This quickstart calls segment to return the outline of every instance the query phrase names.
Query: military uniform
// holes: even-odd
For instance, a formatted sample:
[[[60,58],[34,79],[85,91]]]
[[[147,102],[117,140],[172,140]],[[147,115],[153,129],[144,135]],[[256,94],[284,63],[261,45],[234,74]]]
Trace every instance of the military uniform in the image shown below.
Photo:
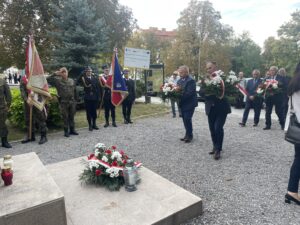
[[[9,148],[11,148],[11,145],[8,143],[7,138],[8,134],[8,130],[5,121],[6,123],[8,108],[10,107],[12,99],[11,96],[10,89],[8,85],[4,79],[0,78],[0,134],[2,142],[2,147]]]
[[[47,140],[46,133],[47,135],[46,116],[46,115],[44,111],[45,110],[41,111],[32,105],[32,129],[31,140],[27,131],[27,135],[25,138],[21,143],[26,143],[30,141],[35,141],[35,128],[38,128],[41,134],[41,138],[39,142],[39,144],[43,144],[48,141]],[[20,87],[21,96],[24,102],[24,112],[25,120],[26,130],[29,131],[30,115],[30,106],[27,102],[28,96],[28,90],[26,87],[27,83],[27,79],[25,76],[21,78]]]
[[[96,124],[97,112],[97,108],[99,104],[101,97],[101,90],[100,83],[98,79],[95,75],[87,76],[85,73],[78,81],[80,85],[84,86],[84,98],[86,113],[87,120],[89,125],[89,130],[92,131],[93,129],[97,130],[99,129]]]
[[[61,76],[54,74],[53,75],[47,78],[48,83],[56,88],[57,90],[60,109],[64,123],[64,135],[69,138],[69,134],[78,135],[78,134],[75,130],[75,128],[74,117],[76,113],[76,106],[75,95],[76,97],[75,89],[75,85],[74,80],[70,78],[64,79]]]

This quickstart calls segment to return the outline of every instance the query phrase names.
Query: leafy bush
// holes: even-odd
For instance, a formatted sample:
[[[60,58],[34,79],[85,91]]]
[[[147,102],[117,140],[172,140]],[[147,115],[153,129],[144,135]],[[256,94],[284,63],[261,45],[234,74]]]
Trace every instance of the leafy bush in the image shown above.
[[[11,90],[12,96],[12,102],[8,116],[8,118],[11,124],[22,129],[25,129],[25,122],[24,115],[23,100],[20,94],[20,90],[18,89],[13,89]],[[58,102],[57,97],[57,93],[55,88],[50,88],[50,92],[53,98],[47,103],[48,107],[48,111],[47,126],[54,127],[61,127],[62,125],[62,120]]]
[[[143,94],[144,96],[145,90],[145,84],[144,82],[140,80],[136,80],[136,98],[138,98],[142,96]]]

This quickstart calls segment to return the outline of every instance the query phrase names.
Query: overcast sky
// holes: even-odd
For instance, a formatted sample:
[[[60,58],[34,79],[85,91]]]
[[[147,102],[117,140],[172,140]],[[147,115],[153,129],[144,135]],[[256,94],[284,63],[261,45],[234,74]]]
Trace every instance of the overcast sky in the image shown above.
[[[300,0],[210,0],[213,4],[214,9],[220,12],[222,17],[222,23],[232,26],[236,34],[240,34],[244,31],[249,31],[252,39],[262,47],[264,40],[271,36],[277,36],[277,31],[280,26],[291,19],[291,13],[300,8]],[[127,6],[132,9],[134,17],[138,20],[138,25],[142,28],[154,27],[163,28],[170,30],[177,28],[177,20],[180,16],[180,12],[187,7],[190,0],[120,0],[120,3]]]

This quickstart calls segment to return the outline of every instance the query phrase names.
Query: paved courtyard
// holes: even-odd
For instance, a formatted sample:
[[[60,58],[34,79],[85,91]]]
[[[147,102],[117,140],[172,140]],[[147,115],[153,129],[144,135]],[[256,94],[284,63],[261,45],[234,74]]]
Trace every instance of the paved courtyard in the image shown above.
[[[48,164],[65,160],[89,154],[96,143],[100,142],[110,145],[116,145],[120,148],[124,148],[128,154],[134,158],[143,162],[144,166],[191,192],[203,199],[204,209],[203,215],[186,223],[186,225],[197,224],[213,225],[220,224],[245,224],[300,225],[299,206],[285,204],[284,201],[291,163],[293,159],[293,146],[285,142],[276,117],[273,121],[272,129],[268,131],[263,131],[264,121],[262,120],[258,127],[252,127],[252,119],[249,119],[247,127],[241,128],[237,125],[241,118],[241,110],[235,110],[229,116],[225,126],[224,152],[220,161],[216,161],[207,153],[212,149],[206,116],[201,102],[193,118],[194,128],[194,139],[192,143],[188,144],[183,143],[179,140],[184,134],[183,124],[180,118],[172,118],[171,114],[164,114],[160,116],[135,120],[133,125],[119,124],[118,128],[110,127],[106,129],[101,127],[99,131],[90,132],[86,129],[79,130],[80,135],[64,138],[62,132],[48,137],[48,142],[41,146],[36,142],[23,145],[19,142],[12,143],[13,148],[9,150],[0,147],[0,157],[8,153],[14,155],[34,151],[38,154],[43,163]]]

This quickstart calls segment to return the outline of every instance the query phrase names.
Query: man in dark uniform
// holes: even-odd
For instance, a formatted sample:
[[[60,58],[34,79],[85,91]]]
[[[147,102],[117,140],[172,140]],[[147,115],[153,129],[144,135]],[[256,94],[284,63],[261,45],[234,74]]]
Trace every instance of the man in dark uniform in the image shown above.
[[[85,92],[84,98],[86,113],[86,115],[89,127],[89,131],[92,131],[93,129],[97,130],[99,129],[97,125],[96,126],[97,112],[97,107],[101,98],[101,89],[99,80],[96,76],[92,74],[92,70],[90,67],[86,67],[84,75],[77,81],[84,87],[84,94]]]
[[[100,79],[102,87],[104,88],[103,91],[103,104],[105,112],[105,118],[106,122],[104,126],[105,128],[109,126],[109,114],[111,111],[112,125],[113,127],[117,127],[115,120],[115,106],[112,104],[111,99],[111,89],[105,85],[105,82],[108,78],[109,73],[109,69],[107,65],[103,65],[102,68],[104,73],[102,74]]]
[[[41,111],[37,108],[32,105],[30,90],[28,90],[26,86],[27,86],[28,80],[26,76],[23,76],[21,80],[20,87],[21,96],[24,102],[24,111],[26,130],[28,131],[26,136],[24,140],[21,141],[22,144],[27,143],[31,141],[35,141],[35,127],[38,127],[41,134],[41,138],[40,139],[39,144],[43,144],[47,142],[47,139],[46,134],[47,136],[46,115],[45,108]],[[29,137],[30,121],[30,107],[32,107],[32,123],[31,138]]]
[[[64,136],[68,138],[70,134],[73,135],[78,135],[78,134],[75,129],[74,117],[76,112],[76,106],[75,95],[76,97],[75,88],[75,84],[73,79],[69,78],[68,77],[68,73],[67,69],[64,67],[57,71],[51,76],[47,78],[48,83],[53,86],[57,89],[58,97],[58,99],[62,116],[64,123]]]
[[[266,80],[274,80],[278,81],[278,87],[282,89],[283,90],[281,93],[277,93],[273,95],[268,96],[265,100],[266,104],[266,111],[265,115],[266,123],[265,121],[266,126],[262,129],[265,130],[270,130],[271,128],[271,117],[273,106],[275,106],[275,113],[277,114],[282,131],[284,129],[285,119],[283,106],[284,98],[284,92],[287,88],[287,82],[285,78],[278,74],[277,75],[278,69],[279,68],[275,66],[271,66],[269,72],[270,70],[270,77]]]
[[[9,148],[13,147],[8,143],[7,138],[8,134],[8,130],[6,125],[7,113],[9,108],[11,104],[11,96],[10,89],[8,85],[4,79],[0,78],[0,132],[2,143],[2,147]]]
[[[133,80],[129,78],[129,71],[128,69],[124,69],[123,73],[128,92],[128,96],[126,97],[122,103],[122,110],[124,121],[125,124],[132,123],[131,118],[131,112],[132,106],[135,100],[135,84]]]

